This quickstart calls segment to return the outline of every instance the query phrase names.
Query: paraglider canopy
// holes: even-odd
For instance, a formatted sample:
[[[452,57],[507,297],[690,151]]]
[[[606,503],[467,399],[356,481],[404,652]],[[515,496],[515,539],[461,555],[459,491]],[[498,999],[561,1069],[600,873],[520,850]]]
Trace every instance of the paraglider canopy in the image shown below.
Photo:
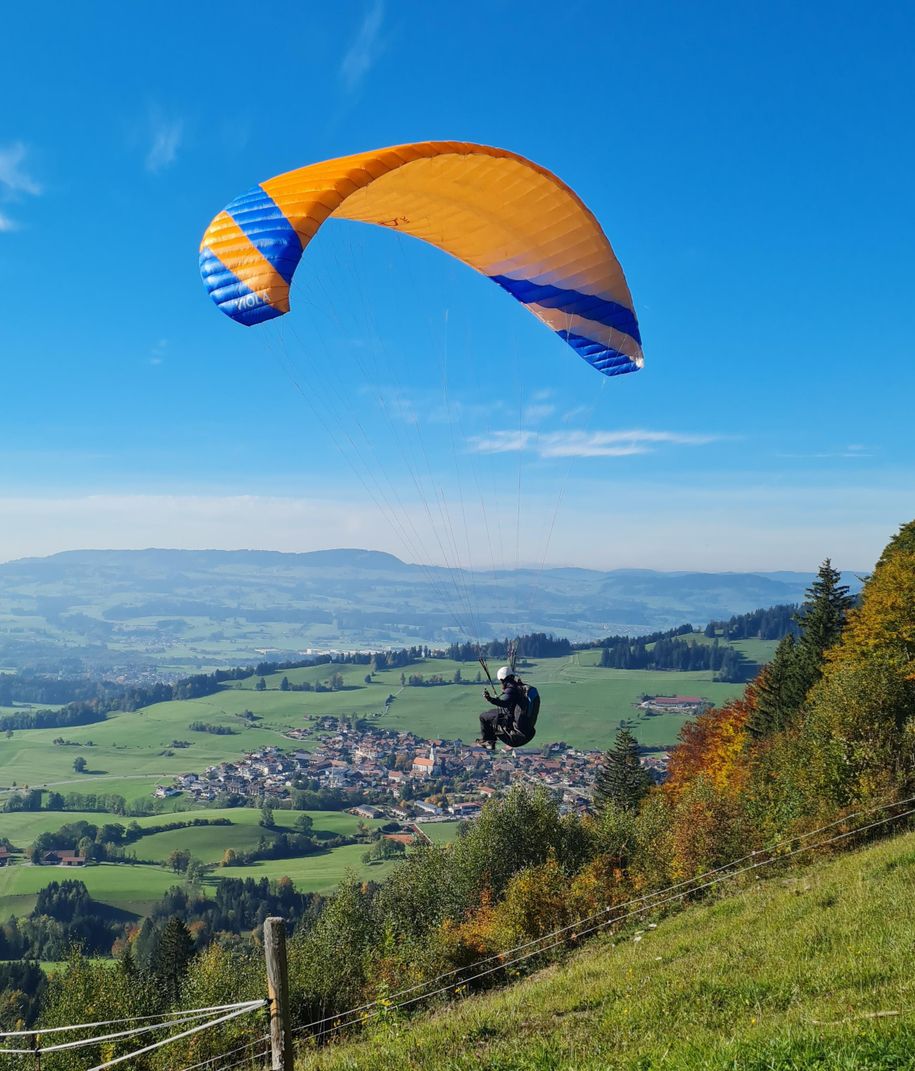
[[[492,279],[553,330],[591,365],[607,376],[635,371],[644,363],[638,324],[624,274],[599,223],[575,193],[552,173],[515,153],[464,142],[421,142],[367,152],[315,164],[269,179],[232,201],[208,226],[200,247],[200,271],[208,291],[222,312],[249,327],[290,312],[289,287],[307,245],[327,218],[346,219],[396,229],[434,245]]]

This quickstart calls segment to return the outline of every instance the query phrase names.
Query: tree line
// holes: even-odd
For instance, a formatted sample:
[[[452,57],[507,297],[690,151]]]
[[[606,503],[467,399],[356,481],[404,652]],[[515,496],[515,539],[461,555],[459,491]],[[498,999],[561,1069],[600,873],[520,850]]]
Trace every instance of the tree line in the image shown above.
[[[748,661],[742,653],[727,645],[721,644],[715,639],[710,643],[680,638],[660,638],[652,642],[643,637],[632,639],[620,638],[611,645],[602,647],[598,665],[603,668],[628,669],[647,669],[671,671],[713,670],[720,681],[745,681]]]
[[[765,640],[779,640],[789,634],[797,634],[798,628],[796,619],[799,609],[796,604],[779,604],[772,607],[756,610],[743,614],[731,616],[728,620],[712,621],[705,628],[706,637],[720,636],[727,640],[741,640],[751,638],[759,638]]]

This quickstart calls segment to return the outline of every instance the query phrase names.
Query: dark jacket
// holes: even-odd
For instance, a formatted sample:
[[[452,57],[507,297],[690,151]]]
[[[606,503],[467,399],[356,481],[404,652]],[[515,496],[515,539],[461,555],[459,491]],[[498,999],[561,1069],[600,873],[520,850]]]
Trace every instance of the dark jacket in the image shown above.
[[[493,705],[498,706],[508,713],[513,713],[515,708],[519,705],[525,705],[522,690],[514,680],[503,682],[501,695],[496,697],[488,695],[486,697],[487,701]]]
[[[491,704],[501,708],[499,720],[501,728],[510,730],[515,729],[526,735],[532,728],[527,724],[528,702],[522,689],[517,682],[512,680],[504,682],[502,694],[497,697],[487,696],[487,701]]]

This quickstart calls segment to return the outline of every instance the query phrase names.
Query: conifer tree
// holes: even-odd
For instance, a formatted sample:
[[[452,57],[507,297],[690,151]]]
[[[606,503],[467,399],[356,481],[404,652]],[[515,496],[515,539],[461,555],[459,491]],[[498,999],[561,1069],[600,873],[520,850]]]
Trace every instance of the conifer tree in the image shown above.
[[[802,690],[801,703],[809,690],[822,675],[822,665],[824,653],[838,641],[848,613],[854,601],[850,595],[848,586],[841,583],[841,574],[831,566],[831,561],[827,558],[820,567],[817,577],[807,591],[804,605],[797,619],[801,632],[796,647],[796,671],[798,675],[798,687]]]
[[[805,602],[794,619],[800,630],[798,639],[789,633],[780,641],[772,660],[760,674],[755,707],[748,724],[749,731],[758,738],[784,729],[795,719],[811,688],[821,678],[824,653],[838,641],[853,601],[848,586],[841,583],[841,574],[832,567],[830,559],[825,559],[807,592]]]
[[[756,697],[748,723],[749,733],[758,738],[763,737],[786,727],[804,700],[804,689],[799,672],[796,643],[793,635],[789,633],[779,642],[772,660],[763,669],[756,681]]]
[[[152,972],[170,1002],[177,1001],[180,988],[190,962],[194,955],[194,943],[187,926],[179,916],[173,915],[166,922],[158,934],[152,956]]]
[[[593,799],[595,810],[600,814],[610,806],[632,813],[637,811],[639,804],[647,793],[651,783],[650,775],[642,767],[639,761],[639,750],[637,741],[627,729],[621,728],[617,733],[614,745],[603,757],[595,778]]]

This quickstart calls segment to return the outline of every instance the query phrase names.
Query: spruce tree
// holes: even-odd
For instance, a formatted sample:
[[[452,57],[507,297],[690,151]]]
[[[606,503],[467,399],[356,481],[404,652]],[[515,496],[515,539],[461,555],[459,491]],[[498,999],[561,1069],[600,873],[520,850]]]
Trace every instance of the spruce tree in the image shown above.
[[[189,930],[181,918],[175,914],[169,918],[158,933],[152,955],[152,972],[170,1003],[174,1003],[178,998],[181,985],[190,962],[194,955],[194,944]]]
[[[787,726],[803,703],[805,691],[798,665],[797,646],[793,634],[788,633],[779,643],[772,659],[763,669],[756,682],[756,703],[748,723],[748,729],[753,736],[760,738],[781,730]]]
[[[639,761],[639,749],[637,741],[627,729],[621,728],[617,733],[613,747],[605,753],[595,776],[593,800],[595,810],[600,813],[611,806],[634,814],[651,785],[650,775],[642,767]]]
[[[772,661],[764,668],[758,680],[756,706],[748,725],[750,732],[758,738],[783,730],[796,718],[810,690],[821,677],[824,653],[837,642],[853,602],[848,586],[841,583],[841,575],[827,558],[819,569],[817,577],[807,590],[804,604],[794,619],[800,631],[797,639],[790,633],[780,641]]]
[[[845,623],[848,611],[854,603],[847,585],[841,584],[841,574],[831,566],[831,561],[827,558],[820,567],[817,577],[806,593],[805,602],[796,620],[801,630],[796,650],[799,685],[803,693],[801,701],[822,674],[822,663],[825,652],[837,642]]]

